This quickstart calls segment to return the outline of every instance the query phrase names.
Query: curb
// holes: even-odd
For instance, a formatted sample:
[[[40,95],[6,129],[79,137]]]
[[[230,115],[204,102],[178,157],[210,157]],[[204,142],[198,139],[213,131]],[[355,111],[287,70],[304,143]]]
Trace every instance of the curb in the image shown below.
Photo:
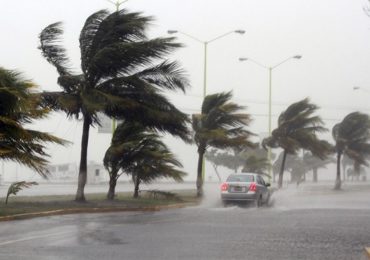
[[[179,203],[181,204],[164,205],[160,206],[144,207],[138,207],[128,208],[130,207],[122,208],[117,207],[115,208],[72,208],[49,211],[30,213],[19,214],[7,216],[0,217],[0,222],[6,221],[21,220],[29,219],[39,217],[53,216],[60,215],[78,214],[89,213],[102,213],[125,212],[140,212],[138,211],[144,212],[148,211],[149,212],[153,212],[162,210],[171,209],[183,208],[188,206],[197,205],[194,203]]]
[[[370,247],[365,247],[365,251],[366,255],[368,258],[369,260],[370,258]]]

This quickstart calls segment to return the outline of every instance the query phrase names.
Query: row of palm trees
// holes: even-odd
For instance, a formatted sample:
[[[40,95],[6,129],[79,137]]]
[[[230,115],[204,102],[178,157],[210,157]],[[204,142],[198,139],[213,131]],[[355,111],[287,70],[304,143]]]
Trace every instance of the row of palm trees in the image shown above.
[[[263,146],[268,146],[272,148],[279,148],[283,149],[283,156],[279,173],[278,186],[281,189],[283,181],[283,176],[287,154],[296,155],[301,149],[310,151],[311,156],[317,157],[322,160],[327,160],[330,154],[335,153],[337,158],[337,171],[335,189],[341,189],[341,160],[343,155],[347,156],[355,162],[355,165],[367,165],[367,159],[370,154],[370,144],[368,143],[370,139],[370,119],[368,115],[358,112],[354,112],[349,114],[339,123],[334,126],[332,130],[332,135],[335,143],[333,145],[326,141],[319,139],[318,134],[329,130],[324,127],[323,122],[320,117],[314,114],[317,111],[318,107],[310,102],[309,99],[305,99],[289,106],[286,110],[282,112],[278,119],[278,127],[273,131],[271,136],[263,140]]]
[[[66,144],[65,141],[48,134],[26,129],[22,125],[43,117],[50,111],[62,111],[69,117],[81,118],[83,122],[80,163],[76,201],[85,201],[84,189],[87,176],[87,156],[90,126],[99,125],[98,113],[103,113],[109,117],[124,121],[118,126],[104,159],[104,164],[110,175],[109,199],[114,199],[116,181],[123,173],[131,175],[135,185],[134,197],[138,196],[140,182],[149,182],[158,177],[169,177],[179,181],[186,174],[180,170],[181,164],[161,140],[161,134],[167,133],[179,138],[188,143],[194,142],[198,148],[197,179],[196,183],[198,196],[203,196],[203,180],[202,171],[205,153],[210,147],[240,151],[257,147],[251,140],[254,134],[246,129],[251,121],[251,116],[241,111],[245,108],[231,101],[232,96],[230,92],[213,94],[205,97],[199,114],[195,114],[190,118],[174,106],[164,95],[165,90],[179,90],[185,92],[189,84],[186,75],[177,62],[166,60],[166,55],[182,46],[172,38],[163,38],[147,39],[146,34],[147,28],[152,19],[141,14],[124,10],[111,13],[102,9],[88,17],[80,33],[81,72],[77,73],[72,68],[64,47],[60,44],[63,31],[61,22],[50,24],[40,34],[40,51],[47,61],[55,67],[59,75],[57,81],[62,90],[51,92],[32,92],[32,82],[20,79],[17,73],[3,69],[0,77],[2,106],[0,118],[2,133],[1,154],[4,159],[14,160],[27,165],[44,175],[47,174],[44,147],[45,142]],[[314,156],[324,159],[333,151],[333,146],[318,137],[318,133],[327,131],[320,117],[314,114],[319,108],[306,99],[291,105],[279,117],[278,126],[262,144],[274,148],[281,147],[284,152],[278,183],[281,188],[286,157],[290,154],[295,154],[301,149],[309,150]],[[344,153],[359,164],[366,164],[366,156],[370,151],[368,142],[370,125],[368,116],[360,113],[352,113],[332,129],[339,163]],[[339,176],[336,188],[340,188],[340,168],[338,168]]]

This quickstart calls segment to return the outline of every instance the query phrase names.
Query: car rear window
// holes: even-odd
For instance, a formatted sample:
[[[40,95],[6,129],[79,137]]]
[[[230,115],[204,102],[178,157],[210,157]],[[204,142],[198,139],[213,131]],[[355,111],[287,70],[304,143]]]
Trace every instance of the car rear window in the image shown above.
[[[231,175],[227,178],[227,182],[253,182],[254,180],[254,176],[252,175]]]

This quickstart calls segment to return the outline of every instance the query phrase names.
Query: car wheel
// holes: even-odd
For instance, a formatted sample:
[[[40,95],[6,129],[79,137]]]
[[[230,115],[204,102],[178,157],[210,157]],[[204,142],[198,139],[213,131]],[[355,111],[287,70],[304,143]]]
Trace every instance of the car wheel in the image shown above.
[[[223,207],[227,207],[228,203],[227,201],[222,201],[222,205]]]

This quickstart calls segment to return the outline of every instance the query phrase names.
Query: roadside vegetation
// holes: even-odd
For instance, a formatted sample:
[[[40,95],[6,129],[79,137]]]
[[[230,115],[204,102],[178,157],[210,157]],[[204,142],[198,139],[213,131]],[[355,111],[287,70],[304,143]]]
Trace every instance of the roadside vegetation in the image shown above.
[[[171,37],[149,38],[147,30],[153,19],[140,13],[123,10],[111,13],[102,9],[88,17],[82,27],[79,40],[81,62],[79,72],[74,69],[61,42],[63,33],[62,22],[53,23],[41,30],[39,37],[41,54],[58,72],[57,82],[61,91],[41,92],[32,81],[24,79],[19,72],[0,67],[0,156],[2,160],[13,161],[29,167],[46,179],[48,175],[47,167],[49,155],[45,146],[50,143],[68,145],[67,141],[50,134],[28,128],[35,120],[44,119],[52,111],[62,112],[69,118],[82,119],[83,125],[77,190],[73,200],[71,196],[37,197],[8,197],[12,194],[16,195],[20,188],[30,186],[25,181],[11,186],[6,200],[10,202],[8,206],[0,205],[0,216],[68,208],[132,208],[136,206],[163,205],[178,203],[196,202],[203,196],[204,170],[205,159],[210,161],[220,183],[223,177],[218,167],[225,167],[235,172],[254,172],[268,177],[269,168],[273,169],[273,181],[278,176],[277,187],[283,188],[284,173],[290,172],[292,182],[298,183],[305,182],[307,172],[313,172],[313,182],[319,181],[318,171],[335,161],[337,165],[335,189],[340,189],[343,179],[360,175],[361,167],[367,166],[370,153],[370,120],[367,114],[352,112],[332,128],[333,144],[322,138],[322,134],[329,131],[318,113],[319,107],[306,98],[290,105],[278,117],[276,129],[260,143],[250,127],[253,115],[246,113],[246,108],[235,102],[231,92],[210,93],[202,101],[200,112],[190,115],[179,110],[165,95],[169,91],[186,92],[190,85],[187,75],[178,62],[169,60],[168,56],[183,45]],[[109,173],[110,180],[107,194],[90,195],[87,204],[84,190],[87,180],[87,170],[89,135],[91,127],[99,125],[99,112],[120,122],[102,160]],[[181,182],[186,175],[176,154],[167,147],[162,138],[166,133],[187,143],[196,145],[198,154],[196,169],[196,193],[183,192],[176,196],[158,191],[140,192],[140,183],[150,183],[157,179],[168,178]],[[129,175],[133,182],[133,194],[116,194],[117,179],[123,175]],[[267,148],[279,149],[280,155],[271,154],[272,162],[268,160]]]

